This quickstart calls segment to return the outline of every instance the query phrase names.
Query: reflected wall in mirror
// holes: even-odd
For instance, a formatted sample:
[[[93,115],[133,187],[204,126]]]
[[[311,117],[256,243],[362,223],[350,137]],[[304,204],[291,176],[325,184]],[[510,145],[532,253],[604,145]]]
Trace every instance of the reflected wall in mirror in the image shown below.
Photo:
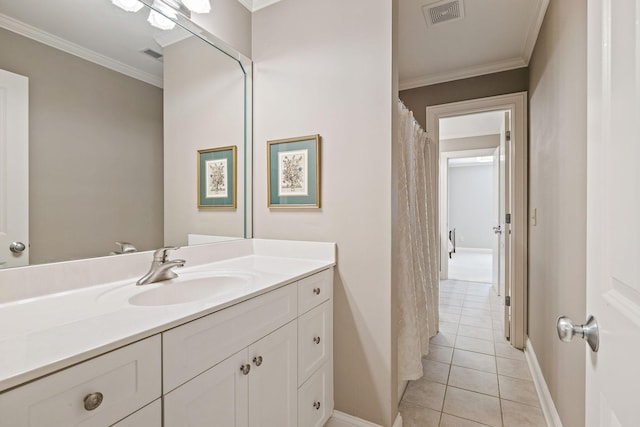
[[[134,13],[117,8],[108,0],[58,0],[52,3],[35,0],[0,0],[0,71],[0,114],[1,119],[0,140],[0,196],[0,268],[42,263],[108,255],[119,250],[115,242],[130,242],[139,251],[189,243],[188,235],[193,234],[192,242],[247,237],[248,218],[245,163],[251,164],[246,142],[251,137],[247,123],[251,83],[245,59],[181,16],[173,30],[161,30],[148,24],[149,7]],[[237,209],[204,210],[197,207],[197,150],[224,146],[238,146]],[[24,140],[28,145],[28,159],[20,166],[11,157],[21,137],[14,137],[13,128],[20,127],[8,103],[16,91],[1,76],[25,76],[28,88],[28,122],[23,125]],[[23,252],[12,252],[9,247],[14,240],[27,243]],[[18,215],[20,204],[9,199],[28,200],[28,210]],[[28,181],[28,191],[12,187],[11,178],[23,184]],[[6,178],[8,169],[25,171],[25,179],[13,174]],[[27,232],[11,232],[18,223],[26,224]]]

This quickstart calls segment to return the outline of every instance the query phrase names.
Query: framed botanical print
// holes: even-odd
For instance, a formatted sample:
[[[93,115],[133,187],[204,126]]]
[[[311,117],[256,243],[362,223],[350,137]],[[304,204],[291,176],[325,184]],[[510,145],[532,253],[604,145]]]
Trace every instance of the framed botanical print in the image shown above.
[[[320,208],[320,134],[302,137],[269,141],[267,145],[268,183],[268,208]]]
[[[198,150],[198,208],[236,208],[237,204],[236,200],[237,150],[237,146],[229,146],[202,150]]]

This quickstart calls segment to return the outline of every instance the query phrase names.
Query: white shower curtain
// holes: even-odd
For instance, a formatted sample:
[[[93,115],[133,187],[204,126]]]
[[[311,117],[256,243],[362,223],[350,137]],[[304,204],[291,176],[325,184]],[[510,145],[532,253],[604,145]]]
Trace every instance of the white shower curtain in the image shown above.
[[[431,142],[427,134],[415,120],[412,113],[399,100],[398,107],[400,120],[397,143],[398,153],[398,231],[396,235],[396,242],[398,266],[394,285],[398,287],[399,307],[398,362],[398,374],[400,380],[414,380],[423,377],[421,357],[429,353],[429,338],[437,334],[438,324],[438,304],[439,294],[438,281],[436,217],[436,178],[437,156],[435,144]]]

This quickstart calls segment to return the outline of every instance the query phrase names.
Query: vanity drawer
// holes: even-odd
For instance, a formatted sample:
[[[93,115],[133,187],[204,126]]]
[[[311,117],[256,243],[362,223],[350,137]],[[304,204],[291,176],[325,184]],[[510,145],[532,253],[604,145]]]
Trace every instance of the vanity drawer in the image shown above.
[[[323,367],[316,372],[298,391],[298,425],[306,427],[322,427],[326,422],[333,411],[333,375],[331,363],[326,363]]]
[[[330,359],[333,352],[333,318],[332,301],[327,301],[298,318],[298,386],[305,382],[320,366]]]
[[[163,333],[163,376],[164,394],[170,391],[266,335],[297,317],[297,284],[292,284],[249,300],[178,327]]]
[[[331,298],[333,293],[333,267],[303,279],[298,282],[298,312],[302,314],[323,302]]]
[[[6,392],[0,395],[0,427],[46,427],[63,426],[102,427],[111,425],[161,396],[161,358],[160,335],[152,337],[87,361]],[[89,408],[90,402],[85,401],[90,395],[97,396],[102,394],[102,402],[93,409]]]

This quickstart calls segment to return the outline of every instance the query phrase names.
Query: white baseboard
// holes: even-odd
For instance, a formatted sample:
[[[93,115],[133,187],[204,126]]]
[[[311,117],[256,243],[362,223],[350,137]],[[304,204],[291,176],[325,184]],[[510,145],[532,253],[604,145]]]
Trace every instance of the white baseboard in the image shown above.
[[[325,425],[324,427],[381,427],[381,426],[339,411],[334,410],[332,416]],[[402,427],[402,419],[399,412],[396,418],[392,427]]]
[[[562,423],[543,375],[531,342],[528,337],[525,346],[525,354],[533,379],[534,384],[541,404],[546,423],[550,427],[562,427]]]

